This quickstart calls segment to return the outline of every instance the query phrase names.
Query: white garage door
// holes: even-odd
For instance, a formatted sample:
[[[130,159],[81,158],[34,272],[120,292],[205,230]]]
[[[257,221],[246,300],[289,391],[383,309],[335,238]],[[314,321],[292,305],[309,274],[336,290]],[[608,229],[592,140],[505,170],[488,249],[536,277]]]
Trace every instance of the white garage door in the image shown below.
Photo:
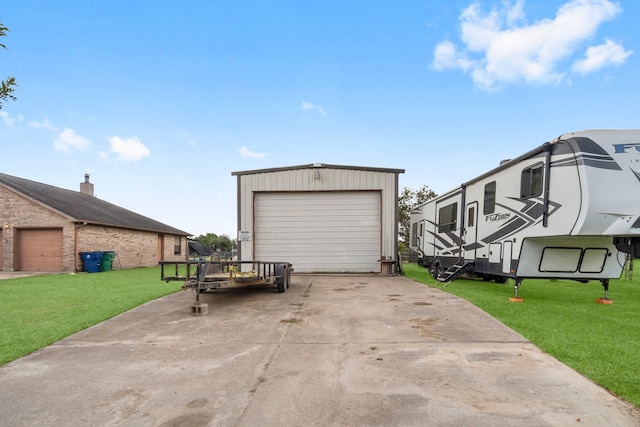
[[[381,236],[381,194],[377,191],[358,191],[352,192],[256,193],[254,203],[255,233],[254,237],[256,259],[264,261],[281,261],[290,262],[296,272],[380,272]]]

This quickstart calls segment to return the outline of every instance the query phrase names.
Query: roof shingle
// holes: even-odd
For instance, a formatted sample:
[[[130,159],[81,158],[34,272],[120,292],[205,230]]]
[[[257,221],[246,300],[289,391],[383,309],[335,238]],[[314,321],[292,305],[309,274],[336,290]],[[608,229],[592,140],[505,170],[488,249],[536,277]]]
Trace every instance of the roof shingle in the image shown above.
[[[162,223],[87,194],[65,189],[0,173],[0,184],[6,187],[53,209],[75,221],[124,228],[180,235],[191,235],[186,232]]]

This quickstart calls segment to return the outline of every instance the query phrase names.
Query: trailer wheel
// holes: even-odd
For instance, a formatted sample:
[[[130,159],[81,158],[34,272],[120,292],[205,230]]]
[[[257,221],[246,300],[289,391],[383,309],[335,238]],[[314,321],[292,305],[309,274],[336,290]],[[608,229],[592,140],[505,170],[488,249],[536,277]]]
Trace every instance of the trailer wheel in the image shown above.
[[[437,261],[432,261],[429,265],[429,271],[432,277],[437,280],[440,274],[442,273],[443,269],[441,266],[440,262],[436,260]]]
[[[501,276],[494,276],[494,282],[498,284],[503,284],[507,282],[508,278],[509,277]]]
[[[286,266],[283,264],[274,264],[274,274],[278,292],[280,293],[285,292],[286,288],[288,287],[286,278],[287,272]]]

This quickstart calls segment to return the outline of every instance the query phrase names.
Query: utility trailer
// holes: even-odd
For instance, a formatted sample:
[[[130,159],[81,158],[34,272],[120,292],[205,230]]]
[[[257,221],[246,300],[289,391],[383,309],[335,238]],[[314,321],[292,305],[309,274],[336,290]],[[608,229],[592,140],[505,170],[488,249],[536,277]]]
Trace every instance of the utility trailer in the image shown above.
[[[640,255],[640,130],[631,130],[589,130],[565,134],[499,166],[492,170],[416,207],[411,213],[411,248],[419,253],[419,263],[428,268],[435,279],[442,282],[449,282],[466,273],[503,283],[509,278],[515,279],[515,301],[519,301],[518,288],[524,278],[555,278],[581,281],[598,280],[604,286],[605,296],[598,302],[611,303],[607,296],[609,280],[620,277],[628,254],[632,257]]]
[[[168,282],[173,281],[179,281],[184,283],[182,288],[195,290],[196,300],[192,308],[192,314],[207,314],[207,305],[200,303],[200,294],[209,290],[252,286],[257,285],[274,285],[279,293],[285,292],[290,286],[290,274],[293,269],[291,263],[281,262],[251,261],[161,261],[161,280]]]

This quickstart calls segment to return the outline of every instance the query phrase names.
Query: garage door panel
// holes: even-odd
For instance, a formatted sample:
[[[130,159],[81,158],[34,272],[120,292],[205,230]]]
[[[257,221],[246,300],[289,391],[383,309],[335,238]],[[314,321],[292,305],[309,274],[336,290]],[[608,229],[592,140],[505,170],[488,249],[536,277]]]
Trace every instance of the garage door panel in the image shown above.
[[[379,192],[371,191],[357,192],[266,193],[256,194],[254,210],[255,226],[255,242],[256,258],[262,260],[280,260],[292,263],[296,272],[378,272],[381,242],[381,198]]]
[[[18,231],[18,250],[19,270],[26,271],[49,271],[54,272],[63,270],[62,229],[27,229]]]

